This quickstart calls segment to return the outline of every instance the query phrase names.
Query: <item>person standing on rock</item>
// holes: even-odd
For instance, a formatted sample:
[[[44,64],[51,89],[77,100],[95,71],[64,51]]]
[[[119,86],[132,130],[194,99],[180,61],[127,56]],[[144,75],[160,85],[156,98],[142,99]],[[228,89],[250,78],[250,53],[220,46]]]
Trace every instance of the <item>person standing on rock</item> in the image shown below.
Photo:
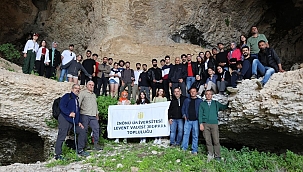
[[[170,68],[173,66],[170,62],[170,56],[166,55],[168,56],[165,56],[165,64],[162,68],[162,72],[163,84],[164,92],[166,93],[166,97],[169,102],[171,98],[169,89],[169,82],[168,75],[169,77]]]
[[[182,150],[186,151],[188,147],[188,145],[190,133],[192,133],[192,149],[191,153],[197,156],[198,148],[199,124],[198,125],[199,108],[200,104],[202,101],[201,99],[197,97],[197,90],[196,88],[192,88],[188,91],[190,92],[190,97],[184,100],[184,102],[182,108],[182,114],[185,121],[184,128],[184,133],[183,137],[182,146],[181,145]]]
[[[107,57],[103,57],[103,61],[102,64],[99,64],[97,69],[98,73],[97,78],[97,89],[95,93],[98,96],[100,96],[101,85],[102,87],[103,85],[102,90],[102,96],[107,96],[107,88],[109,79],[109,75],[111,71],[111,67],[108,65],[107,64],[108,59]]]
[[[199,107],[199,126],[201,131],[203,131],[203,135],[205,139],[208,153],[208,163],[211,159],[215,158],[218,161],[222,160],[221,159],[220,147],[219,138],[218,116],[218,110],[223,110],[228,108],[228,105],[224,105],[218,102],[219,101],[212,100],[213,93],[211,90],[207,90],[205,94],[206,100],[201,103]]]
[[[86,53],[87,59],[84,60],[82,64],[85,69],[88,73],[89,74],[93,76],[94,77],[95,77],[96,69],[96,64],[95,60],[91,58],[91,51],[89,50],[88,49]],[[88,81],[92,80],[90,78],[86,76],[82,71],[81,74],[81,80],[80,85],[85,85]]]
[[[121,73],[121,81],[122,81],[121,83],[120,92],[123,92],[127,86],[128,90],[127,91],[128,93],[128,100],[130,100],[132,89],[132,88],[134,85],[135,76],[134,75],[134,70],[132,69],[130,69],[130,62],[126,62],[125,64],[125,68]]]
[[[171,88],[171,92],[174,92],[175,87],[176,88],[180,88],[182,92],[183,95],[186,95],[186,87],[185,83],[187,76],[187,69],[185,65],[181,64],[181,59],[178,57],[176,57],[175,60],[175,65],[172,66],[170,70],[168,78],[169,80],[169,85]]]
[[[267,83],[271,76],[273,74],[277,72],[284,72],[279,58],[274,49],[270,48],[267,47],[266,41],[262,40],[258,42],[258,43],[260,50],[260,51],[258,54],[258,59],[254,59],[252,65],[252,75],[251,79],[253,79],[257,78],[257,72],[258,70],[263,77],[262,81],[257,80],[256,82],[259,88],[263,88],[263,86]]]
[[[61,98],[59,106],[61,112],[58,118],[58,134],[55,146],[55,158],[56,160],[61,159],[63,159],[62,154],[62,146],[63,142],[64,142],[69,130],[72,129],[75,124],[75,129],[78,136],[77,144],[78,150],[78,155],[83,156],[87,156],[90,154],[84,151],[84,150],[86,139],[86,134],[84,126],[82,125],[82,121],[80,115],[80,109],[78,100],[78,96],[80,91],[80,85],[76,84],[73,84],[71,92],[66,94]]]
[[[59,77],[59,82],[63,82],[64,77],[66,77],[66,82],[68,82],[68,76],[67,78],[68,69],[63,67],[62,66],[63,66],[72,61],[72,60],[76,60],[76,55],[73,51],[74,49],[74,45],[72,44],[70,44],[68,50],[64,50],[61,55],[62,64],[61,68],[60,79]]]
[[[56,76],[56,73],[57,69],[61,62],[61,55],[60,51],[59,51],[56,49],[58,44],[56,43],[58,42],[53,42],[52,44],[52,48],[49,52],[49,59],[50,61],[48,65],[46,65],[46,78],[51,78]]]
[[[28,40],[25,46],[23,51],[24,55],[24,63],[22,69],[23,73],[26,74],[31,74],[31,73],[33,70],[35,64],[36,56],[36,52],[37,54],[39,47],[39,43],[38,45],[37,40],[39,36],[37,33],[35,33],[33,34],[33,38],[32,40]]]
[[[259,35],[258,30],[256,26],[252,26],[251,28],[251,32],[252,36],[247,39],[247,46],[250,47],[250,54],[252,58],[257,59],[258,59],[258,54],[260,50],[258,46],[258,42],[262,40],[264,40],[267,48],[269,47],[269,44],[267,39],[265,35],[264,34],[260,34]]]
[[[94,82],[92,81],[88,81],[86,85],[87,89],[80,92],[79,96],[79,100],[80,112],[82,120],[82,123],[86,132],[86,141],[87,139],[88,126],[90,126],[92,130],[93,134],[94,142],[94,149],[98,151],[103,149],[99,146],[100,128],[98,121],[99,119],[98,113],[99,114],[96,97],[95,93],[93,92],[94,88]]]
[[[35,68],[37,72],[39,75],[40,76],[44,76],[45,71],[45,67],[47,64],[48,66],[50,61],[49,58],[49,52],[48,48],[46,48],[47,43],[45,42],[47,41],[43,40],[41,42],[41,46],[38,50],[36,55]]]
[[[228,51],[226,51],[225,52],[223,43],[218,43],[217,45],[219,49],[219,53],[216,56],[216,66],[221,66],[224,70],[228,71],[229,70],[228,55]],[[240,51],[239,52],[240,54]]]
[[[139,77],[142,72],[141,67],[141,63],[136,63],[136,70],[134,70],[134,78],[135,78],[134,82],[134,86],[132,88],[132,97],[135,101],[137,98],[137,94],[139,98]]]
[[[152,93],[152,100],[156,95],[157,89],[163,88],[163,86],[162,71],[157,65],[157,61],[156,59],[152,59],[152,63],[153,67],[151,67],[148,71],[148,76],[151,83]]]
[[[148,100],[150,100],[150,82],[148,77],[147,66],[148,65],[144,64],[142,65],[143,69],[143,70],[139,77],[138,87],[139,87],[140,92],[145,92],[146,95]]]
[[[186,89],[189,90],[190,90],[190,89],[192,85],[195,81],[195,78],[198,72],[197,69],[198,71],[197,67],[197,63],[196,62],[192,62],[192,58],[191,54],[187,54],[187,61],[185,65],[185,66],[187,70],[186,86]],[[187,95],[188,97],[188,94]]]

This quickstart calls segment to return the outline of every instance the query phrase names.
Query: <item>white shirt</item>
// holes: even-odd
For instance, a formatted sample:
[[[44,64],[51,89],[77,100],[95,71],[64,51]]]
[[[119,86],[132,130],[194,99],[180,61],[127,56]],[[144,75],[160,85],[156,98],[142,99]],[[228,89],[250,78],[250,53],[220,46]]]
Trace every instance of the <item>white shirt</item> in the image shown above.
[[[39,44],[38,43],[33,41],[34,40],[28,40],[24,48],[24,49],[23,53],[27,53],[28,50],[32,50],[33,52],[37,52],[39,48]]]
[[[144,71],[142,70],[138,70],[134,71],[134,73],[135,79],[134,84],[138,85],[138,82],[140,74]]]
[[[41,60],[42,52],[42,48],[44,47],[40,47],[38,50],[38,51],[36,55],[36,60]],[[49,55],[49,51],[47,47],[46,50],[46,51],[44,63],[50,62]]]
[[[112,76],[108,79],[110,80],[111,79],[115,80],[119,85],[120,79],[119,81],[119,77],[121,77],[121,72],[114,73],[116,72],[112,71],[114,70],[112,69],[109,75],[110,76]],[[114,77],[111,75],[115,75],[113,74],[118,74],[118,77]]]
[[[209,59],[207,59],[204,64],[205,66],[205,70],[208,70],[208,65]]]
[[[62,65],[64,65],[71,61],[72,60],[76,60],[76,54],[75,53],[70,51],[71,50],[64,50],[61,55],[63,56],[62,63]]]

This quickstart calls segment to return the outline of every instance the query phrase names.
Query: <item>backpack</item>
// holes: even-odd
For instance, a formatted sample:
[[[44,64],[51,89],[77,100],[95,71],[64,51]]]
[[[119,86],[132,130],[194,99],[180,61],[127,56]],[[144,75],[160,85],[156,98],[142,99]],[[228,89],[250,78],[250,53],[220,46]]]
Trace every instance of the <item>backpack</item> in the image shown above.
[[[60,106],[60,101],[62,97],[58,97],[60,98],[55,99],[52,106],[52,115],[57,121],[58,119],[58,118],[61,112],[60,109],[59,104]],[[72,98],[70,93],[68,93],[69,95],[69,99],[71,99]]]

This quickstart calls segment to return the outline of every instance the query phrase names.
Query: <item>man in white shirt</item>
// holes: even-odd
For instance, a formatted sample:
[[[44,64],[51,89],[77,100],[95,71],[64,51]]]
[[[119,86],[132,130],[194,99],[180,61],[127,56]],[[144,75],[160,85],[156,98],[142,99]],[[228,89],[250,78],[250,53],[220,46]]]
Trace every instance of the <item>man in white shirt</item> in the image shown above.
[[[73,44],[70,44],[68,50],[64,50],[61,55],[62,62],[62,66],[68,63],[73,60],[76,60],[76,54],[73,52],[74,46]],[[64,69],[62,67],[60,75],[59,82],[62,82],[64,78],[65,75],[66,81],[67,82],[68,82],[67,73],[68,68]]]
[[[38,45],[37,40],[39,36],[37,33],[35,33],[33,34],[33,38],[32,40],[28,40],[24,48],[24,52],[23,50],[24,56],[24,64],[22,68],[23,73],[26,74],[30,74],[32,71],[34,67],[36,56],[36,54],[39,48],[39,43]]]
[[[134,71],[135,80],[134,82],[134,86],[132,88],[132,97],[135,101],[136,100],[136,96],[139,95],[138,83],[140,74],[142,73],[142,70],[140,69],[141,67],[141,63],[136,63],[136,69],[138,69]]]

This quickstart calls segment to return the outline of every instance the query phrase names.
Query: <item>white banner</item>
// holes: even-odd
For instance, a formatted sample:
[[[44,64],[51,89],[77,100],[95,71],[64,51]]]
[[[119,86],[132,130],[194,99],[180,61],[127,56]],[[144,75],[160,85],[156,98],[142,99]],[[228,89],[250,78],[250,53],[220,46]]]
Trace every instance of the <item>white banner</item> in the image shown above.
[[[108,111],[108,124],[107,128],[108,132],[108,138],[127,138],[146,137],[169,136],[170,132],[170,126],[168,120],[168,110],[170,102],[163,102],[159,103],[154,103],[142,105],[115,105],[109,106]]]

